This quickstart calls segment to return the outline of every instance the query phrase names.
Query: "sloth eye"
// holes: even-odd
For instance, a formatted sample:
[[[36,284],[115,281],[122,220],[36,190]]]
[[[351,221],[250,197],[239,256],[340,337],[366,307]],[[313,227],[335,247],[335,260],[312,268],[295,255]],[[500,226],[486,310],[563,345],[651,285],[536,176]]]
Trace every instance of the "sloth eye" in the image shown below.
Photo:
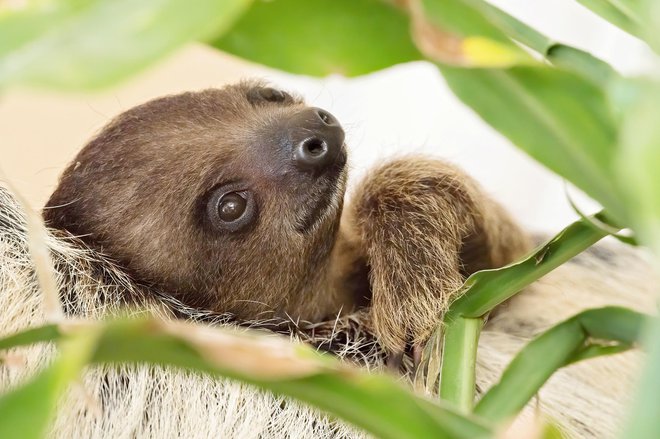
[[[212,193],[208,201],[206,208],[207,215],[213,225],[219,230],[233,233],[243,230],[255,222],[257,215],[257,210],[255,201],[251,191],[247,190],[238,190],[235,184],[230,185],[218,188]]]
[[[218,216],[222,221],[229,222],[235,221],[243,215],[246,209],[247,203],[246,199],[238,193],[235,192],[224,195],[220,200],[218,206]]]

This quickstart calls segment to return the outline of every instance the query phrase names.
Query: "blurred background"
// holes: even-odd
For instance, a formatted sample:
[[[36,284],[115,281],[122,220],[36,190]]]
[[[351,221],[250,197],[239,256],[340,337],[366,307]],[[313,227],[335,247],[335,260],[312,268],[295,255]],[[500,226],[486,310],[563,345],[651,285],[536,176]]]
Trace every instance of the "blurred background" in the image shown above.
[[[355,79],[332,76],[321,80],[286,74],[243,61],[199,44],[191,44],[129,82],[101,93],[77,95],[29,90],[15,90],[5,93],[0,101],[0,168],[36,209],[40,208],[47,199],[63,169],[90,137],[112,117],[132,106],[161,95],[222,85],[249,77],[262,77],[283,88],[303,95],[310,104],[327,109],[340,119],[347,132],[353,183],[374,164],[394,156],[415,153],[430,154],[448,159],[464,167],[497,199],[503,203],[530,229],[549,233],[556,232],[577,216],[568,203],[564,182],[527,157],[482,121],[450,92],[436,68],[423,62],[402,65]],[[642,43],[584,9],[572,0],[556,0],[552,2],[531,2],[527,0],[498,0],[493,3],[554,38],[591,52],[626,74],[642,74],[652,69],[649,49]],[[596,205],[575,189],[569,189],[571,196],[584,211],[595,211]]]

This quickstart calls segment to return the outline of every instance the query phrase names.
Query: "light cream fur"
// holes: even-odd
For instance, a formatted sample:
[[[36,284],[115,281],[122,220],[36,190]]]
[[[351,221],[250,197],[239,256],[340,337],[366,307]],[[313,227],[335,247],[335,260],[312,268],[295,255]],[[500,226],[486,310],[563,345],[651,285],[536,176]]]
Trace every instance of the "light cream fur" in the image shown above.
[[[58,438],[129,438],[290,437],[294,438],[327,437],[361,437],[361,433],[341,423],[332,422],[312,409],[257,390],[249,386],[161,368],[141,367],[114,369],[107,368],[88,371],[81,385],[74,387],[61,404],[51,435]],[[512,356],[535,334],[582,309],[609,304],[618,304],[646,311],[653,309],[655,276],[641,253],[616,243],[608,243],[551,273],[511,301],[487,324],[479,345],[478,387],[486,390],[497,378]],[[636,375],[640,353],[631,353],[588,361],[565,369],[556,374],[540,393],[537,406],[575,437],[607,438],[614,435],[625,413],[631,385]],[[0,188],[0,331],[4,335],[44,322],[43,298],[34,278],[33,267],[26,250],[26,239],[21,210],[7,192]],[[120,271],[106,265],[110,281],[102,285],[91,274],[92,266],[98,262],[98,256],[51,235],[47,242],[58,267],[58,281],[62,289],[86,293],[77,295],[88,299],[79,305],[92,317],[99,317],[119,309],[119,290],[133,287]],[[54,348],[44,345],[7,353],[0,369],[0,389],[6,390],[19,383],[52,358]],[[372,368],[382,368],[383,356],[378,347],[368,348],[373,339],[349,334],[349,342],[342,352],[351,358],[361,351],[362,361]],[[169,318],[159,307],[145,298],[145,305]],[[534,411],[533,403],[522,416],[531,416]]]

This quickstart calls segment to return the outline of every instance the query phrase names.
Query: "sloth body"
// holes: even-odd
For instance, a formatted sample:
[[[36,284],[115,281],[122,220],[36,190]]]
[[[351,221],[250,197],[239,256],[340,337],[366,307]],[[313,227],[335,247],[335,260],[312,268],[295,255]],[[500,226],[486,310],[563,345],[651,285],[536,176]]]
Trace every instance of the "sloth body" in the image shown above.
[[[298,98],[253,81],[229,87],[161,98],[129,110],[117,118],[81,151],[64,175],[43,212],[48,226],[79,237],[85,245],[113,259],[140,285],[173,297],[192,308],[230,314],[240,321],[277,318],[317,322],[366,307],[378,338],[392,353],[399,353],[407,343],[422,344],[466,276],[479,269],[502,266],[529,251],[527,234],[462,171],[444,162],[421,157],[400,159],[375,168],[360,185],[344,213],[343,204],[347,172],[343,130],[335,118],[324,110],[307,106]],[[222,209],[241,209],[223,220]]]
[[[421,347],[467,275],[481,269],[503,266],[530,250],[530,238],[470,177],[446,162],[420,157],[402,158],[376,167],[358,186],[345,208],[346,156],[343,131],[334,117],[323,110],[304,106],[303,101],[254,81],[229,87],[162,98],[130,110],[118,117],[84,148],[65,173],[44,211],[66,311],[96,318],[129,307],[147,308],[168,316],[232,325],[293,320],[302,331],[293,336],[317,345],[328,344],[337,355],[353,358],[368,368],[378,368],[404,352],[406,346]],[[360,436],[356,432],[311,410],[244,386],[168,370],[145,368],[95,369],[86,375],[84,388],[103,403],[98,414],[88,408],[90,398],[69,394],[53,430],[54,437],[118,437],[323,437]],[[498,309],[485,328],[479,345],[478,388],[483,391],[493,384],[514,353],[539,331],[585,308],[609,304],[644,307],[652,303],[652,271],[638,254],[620,246],[600,247],[552,273]],[[557,373],[540,394],[540,407],[567,431],[581,437],[608,437],[614,433],[634,373],[637,353],[631,353],[572,366]],[[7,333],[44,320],[41,301],[28,258],[23,215],[8,194],[0,191],[0,251],[2,267],[0,306],[7,310],[0,321]],[[47,346],[26,351],[29,366],[17,371],[2,367],[0,385],[5,387],[29,374],[53,354]]]

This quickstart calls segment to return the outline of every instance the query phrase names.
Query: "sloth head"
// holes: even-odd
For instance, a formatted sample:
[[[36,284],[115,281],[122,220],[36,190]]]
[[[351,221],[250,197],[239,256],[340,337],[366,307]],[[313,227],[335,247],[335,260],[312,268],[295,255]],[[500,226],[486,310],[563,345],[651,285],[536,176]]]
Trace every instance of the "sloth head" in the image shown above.
[[[293,317],[320,318],[314,307],[300,308],[301,302],[318,301],[316,290],[323,279],[338,228],[346,179],[344,133],[338,121],[327,111],[305,105],[301,99],[259,83],[253,82],[160,98],[126,111],[104,128],[77,156],[65,172],[43,212],[48,225],[79,237],[88,246],[112,259],[140,284],[175,297],[187,305],[250,318],[288,313]]]

